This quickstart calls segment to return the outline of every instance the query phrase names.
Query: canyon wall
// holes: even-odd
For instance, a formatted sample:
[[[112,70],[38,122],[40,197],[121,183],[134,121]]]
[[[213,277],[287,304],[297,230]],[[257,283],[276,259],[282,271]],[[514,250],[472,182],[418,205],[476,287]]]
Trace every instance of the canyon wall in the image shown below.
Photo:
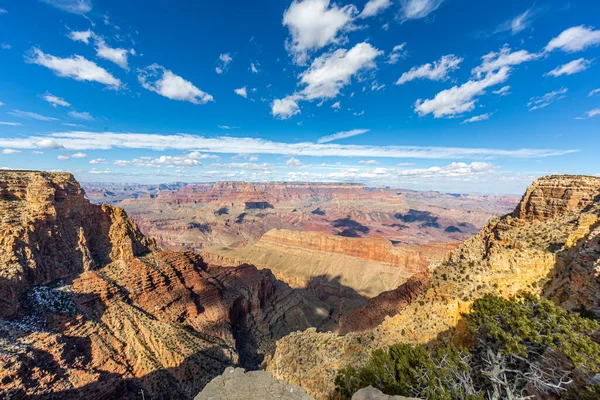
[[[278,280],[271,272],[248,265],[224,268],[217,265],[208,266],[199,255],[189,252],[159,251],[152,239],[145,238],[123,210],[106,205],[91,205],[71,174],[18,171],[1,171],[0,176],[0,375],[0,397],[18,398],[107,399],[138,399],[143,392],[149,398],[192,398],[214,377],[233,364],[256,369],[266,355],[274,353],[275,340],[293,331],[329,322],[329,305]]]
[[[600,178],[572,176],[554,176],[539,179],[530,187],[513,214],[494,219],[477,235],[452,252],[434,269],[428,289],[395,315],[387,318],[369,333],[351,333],[341,336],[331,333],[319,333],[313,330],[293,333],[278,341],[276,354],[269,360],[268,369],[277,377],[302,386],[317,399],[327,399],[334,395],[334,378],[338,369],[346,364],[359,365],[367,360],[371,351],[395,343],[424,343],[449,340],[461,342],[464,329],[461,315],[468,312],[474,300],[490,292],[507,297],[524,290],[553,299],[569,309],[576,311],[582,306],[600,312],[600,279],[597,268],[600,263],[599,227],[600,207]]]
[[[456,248],[458,244],[411,246],[394,247],[389,240],[379,237],[357,238],[348,238],[316,232],[303,232],[277,229],[269,231],[256,244],[243,247],[211,247],[203,249],[202,254],[208,261],[223,265],[236,265],[248,263],[263,269],[269,269],[280,279],[295,287],[308,287],[317,283],[322,290],[347,290],[349,298],[352,294],[369,298],[395,289],[404,283],[414,274],[426,271],[430,263],[440,261],[446,251]]]

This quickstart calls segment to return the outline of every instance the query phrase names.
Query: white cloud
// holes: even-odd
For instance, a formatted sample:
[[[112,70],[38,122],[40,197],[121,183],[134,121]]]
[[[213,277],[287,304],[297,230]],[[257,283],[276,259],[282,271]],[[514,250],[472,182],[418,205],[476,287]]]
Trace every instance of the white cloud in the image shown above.
[[[404,43],[394,46],[393,50],[390,53],[386,62],[386,63],[391,64],[396,64],[399,60],[407,57],[408,53],[405,49],[405,48],[407,44],[405,41]]]
[[[557,100],[564,98],[568,90],[567,88],[561,88],[561,89],[547,93],[542,96],[532,97],[527,105],[531,111],[544,108],[548,106]]]
[[[530,26],[533,21],[533,17],[535,16],[534,8],[529,8],[524,12],[509,20],[502,24],[497,27],[494,33],[498,33],[510,31],[512,35],[516,35]]]
[[[339,34],[354,28],[352,22],[358,12],[354,5],[348,5],[340,7],[334,4],[330,6],[330,0],[294,0],[288,9],[284,12],[283,23],[289,30],[291,38],[286,41],[286,48],[294,57],[294,61],[299,64],[304,64],[308,59],[309,52],[319,49],[333,43],[338,44],[344,39]]]
[[[273,116],[279,119],[288,119],[297,114],[300,114],[301,112],[297,102],[297,97],[293,96],[289,96],[282,99],[275,99],[271,104],[271,112]]]
[[[444,0],[400,0],[401,6],[400,18],[402,22],[412,19],[419,19],[424,18],[434,11],[442,4]]]
[[[300,168],[304,166],[304,165],[302,162],[297,159],[293,157],[290,157],[286,162],[286,166],[289,168]]]
[[[172,135],[137,133],[92,132],[78,131],[76,132],[59,132],[43,136],[27,136],[15,138],[0,137],[0,148],[34,149],[39,148],[62,148],[75,151],[96,150],[109,150],[114,148],[131,149],[198,151],[229,154],[267,154],[326,157],[395,158],[406,159],[410,158],[433,159],[477,159],[494,157],[535,158],[564,155],[578,151],[569,149],[510,149],[466,148],[399,146],[346,145],[331,143],[322,144],[306,142],[289,143],[269,141],[257,138],[223,137],[208,137],[180,134]]]
[[[2,154],[7,155],[14,155],[19,154],[22,152],[14,149],[4,149],[3,151],[2,149]]]
[[[80,152],[79,152],[71,155],[71,158],[78,159],[82,159],[87,158],[87,154]]]
[[[493,94],[501,96],[506,96],[510,94],[511,85],[506,85],[499,89],[492,92]]]
[[[363,110],[359,112],[354,112],[353,115],[356,116],[360,116],[364,115],[364,110]]]
[[[52,55],[46,54],[37,48],[33,48],[28,56],[26,56],[26,62],[40,65],[50,69],[58,76],[71,78],[80,81],[91,81],[101,83],[115,89],[121,88],[122,82],[116,78],[103,68],[81,56],[77,55],[66,58],[56,57]]]
[[[374,81],[371,86],[371,91],[378,91],[382,90],[387,86],[384,84],[379,85],[376,81]]]
[[[228,169],[242,169],[247,170],[264,171],[268,171],[273,169],[272,165],[265,163],[260,164],[252,163],[237,163],[228,163],[224,164],[220,163],[215,163],[210,165],[211,168]]]
[[[116,64],[127,71],[129,71],[128,59],[128,55],[136,53],[133,49],[129,50],[121,48],[113,48],[107,45],[103,38],[95,37],[96,51],[97,56],[112,62]]]
[[[355,136],[364,134],[368,132],[368,129],[352,129],[354,130],[340,132],[330,135],[324,136],[318,139],[317,143],[321,144],[330,142]]]
[[[90,40],[93,36],[94,35],[92,31],[88,29],[89,30],[83,31],[72,31],[67,34],[67,37],[74,41],[80,41],[86,44],[89,44]]]
[[[92,0],[42,0],[43,2],[53,6],[57,8],[70,13],[84,15],[92,10]]]
[[[572,27],[564,31],[558,36],[552,39],[548,44],[544,50],[548,52],[559,49],[565,52],[576,52],[581,51],[589,47],[600,45],[600,30],[593,30],[593,27],[587,27],[583,25]]]
[[[365,42],[356,45],[348,51],[344,49],[339,49],[331,53],[325,54],[314,60],[311,66],[300,75],[300,82],[306,86],[301,92],[304,97],[309,100],[313,99],[332,98],[336,97],[343,86],[348,84],[352,76],[363,70],[375,67],[374,59],[384,53]]]
[[[48,149],[60,149],[64,148],[64,146],[54,139],[50,138],[42,138],[38,141],[33,142],[33,147]]]
[[[369,0],[366,4],[362,12],[360,13],[359,18],[366,18],[374,16],[378,14],[386,9],[393,4],[390,0]]]
[[[600,115],[600,108],[595,108],[597,109],[593,109],[586,112],[586,116],[589,118]]]
[[[103,170],[99,170],[95,168],[92,168],[92,169],[88,171],[88,173],[93,174],[110,174],[111,172],[112,171],[108,168],[107,168]]]
[[[509,67],[517,65],[537,59],[542,56],[539,54],[529,53],[528,51],[522,50],[511,52],[509,45],[504,45],[499,52],[490,52],[482,57],[483,63],[479,66],[474,68],[471,72],[479,78],[483,75],[500,69],[507,66]]]
[[[416,67],[411,68],[408,72],[403,73],[400,78],[396,81],[396,85],[400,85],[418,79],[427,79],[437,81],[445,80],[449,78],[449,73],[458,69],[460,64],[464,59],[455,56],[452,54],[441,56],[440,61],[435,61],[433,64],[429,63]]]
[[[419,98],[415,104],[415,111],[421,116],[427,115],[433,113],[434,117],[438,118],[446,116],[455,116],[473,110],[478,96],[484,94],[487,88],[504,82],[508,79],[510,72],[510,68],[505,66],[497,72],[489,72],[483,79],[477,80],[470,80],[460,86],[455,86],[440,92],[432,99],[423,100]]]
[[[579,58],[568,63],[557,67],[551,71],[550,71],[544,75],[558,77],[564,75],[571,75],[587,70],[591,64],[591,61],[587,60],[583,58]]]
[[[58,160],[64,160],[62,161],[70,160],[70,157],[69,156],[59,155],[57,157]]]
[[[23,126],[22,125],[21,123],[13,122],[0,121],[0,125],[11,126],[15,127],[19,126]]]
[[[244,85],[244,87],[236,89],[234,89],[234,92],[240,96],[246,98],[247,98],[247,89]]]
[[[228,70],[229,64],[233,63],[233,57],[228,53],[223,53],[219,55],[219,57],[215,70],[217,74],[221,74]]]
[[[4,50],[9,50],[13,47],[9,44],[5,43],[1,43],[0,46],[1,49]]]
[[[331,105],[331,108],[337,111],[338,110],[341,108],[341,102],[339,101],[337,101]]]
[[[258,68],[256,67],[255,63],[251,63],[250,65],[250,69],[252,73],[256,73],[255,74],[259,72]]]
[[[58,119],[51,117],[46,116],[31,112],[29,112],[18,110],[14,110],[8,113],[9,114],[15,116],[19,118],[28,119],[33,119],[41,121],[57,121]]]
[[[5,103],[1,102],[0,103],[0,107],[5,105]]]
[[[71,123],[62,123],[63,126],[74,127],[84,127],[84,125]]]
[[[463,121],[462,124],[477,122],[486,120],[490,120],[489,119],[492,114],[490,113],[487,113],[475,116],[474,116]]]
[[[88,112],[84,112],[70,111],[68,114],[70,117],[82,120],[89,121],[93,121],[96,119]]]
[[[424,169],[406,169],[397,171],[397,175],[404,177],[430,178],[435,177],[470,177],[483,175],[487,175],[496,171],[499,167],[490,163],[482,162],[473,162],[469,164],[461,162],[455,162],[443,167],[432,167]]]
[[[37,155],[41,155],[45,154],[44,152],[40,151],[35,151],[35,150],[30,153]]]
[[[102,164],[107,164],[107,163],[106,159],[102,158],[97,158],[89,161],[89,164],[95,165]]]
[[[368,165],[375,165],[380,164],[375,160],[361,160],[360,159],[359,164]]]
[[[195,86],[190,82],[175,74],[171,71],[157,64],[153,64],[143,69],[138,71],[138,79],[141,85],[146,89],[173,100],[186,101],[196,104],[204,104],[214,100],[212,96],[204,92]]]
[[[42,98],[56,108],[58,106],[69,107],[72,105],[66,101],[62,98],[56,96],[49,93],[46,93]]]
[[[224,130],[238,129],[240,127],[225,125],[218,125],[217,127]]]
[[[599,88],[592,90],[588,95],[588,97],[591,97],[597,94],[600,94],[600,88]]]

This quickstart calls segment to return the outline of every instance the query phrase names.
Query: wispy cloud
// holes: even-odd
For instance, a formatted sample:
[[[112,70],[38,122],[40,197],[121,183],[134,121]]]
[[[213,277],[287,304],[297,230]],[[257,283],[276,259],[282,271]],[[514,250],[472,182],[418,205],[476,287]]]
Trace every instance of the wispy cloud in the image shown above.
[[[60,106],[65,107],[69,107],[72,105],[62,98],[61,98],[50,93],[45,93],[42,97],[45,101],[49,103],[54,107]]]
[[[9,114],[15,116],[19,118],[28,119],[33,119],[41,121],[56,121],[59,119],[51,117],[50,117],[35,113],[18,110],[14,110],[8,113]]]
[[[564,98],[569,89],[565,88],[561,88],[561,89],[547,93],[542,96],[537,96],[531,98],[527,105],[530,111],[536,110],[544,108],[548,106],[554,102],[563,98]]]
[[[458,69],[460,64],[463,60],[463,59],[452,54],[441,56],[440,61],[435,61],[433,64],[429,63],[416,67],[411,68],[408,72],[403,73],[401,77],[396,81],[396,85],[401,85],[408,82],[419,79],[426,79],[436,81],[441,81],[449,78],[449,73]]]
[[[534,19],[537,14],[533,7],[528,9],[524,12],[508,20],[502,24],[497,27],[494,33],[498,33],[510,31],[513,36],[521,32],[530,26]]]
[[[546,52],[550,52],[556,50],[560,50],[571,53],[581,51],[589,47],[600,45],[600,30],[594,30],[593,27],[587,27],[583,25],[572,27],[564,31],[558,36],[552,39],[548,44],[545,49]]]
[[[20,126],[22,126],[22,124],[17,122],[12,122],[0,121],[0,125],[11,126],[15,127]]]
[[[96,119],[88,112],[84,112],[70,111],[68,114],[69,116],[73,118],[82,120],[87,121],[93,121]]]
[[[445,0],[400,0],[401,6],[401,10],[399,18],[403,22],[413,19],[421,19],[426,17],[434,11],[437,10],[444,1]]]
[[[103,68],[79,55],[63,58],[57,57],[43,52],[37,48],[33,48],[25,58],[26,62],[43,66],[51,70],[58,76],[70,78],[80,81],[86,81],[97,82],[105,85],[116,90],[122,86],[122,82],[116,78]]]
[[[43,2],[62,10],[70,13],[83,15],[90,12],[92,9],[92,0],[42,0]]]
[[[328,143],[334,141],[343,139],[360,135],[367,133],[370,130],[366,129],[352,129],[354,130],[340,132],[330,135],[324,136],[318,139],[316,143]]]
[[[308,142],[292,143],[276,142],[255,138],[217,137],[208,138],[200,136],[179,134],[172,135],[133,133],[92,132],[59,132],[44,136],[36,136],[13,138],[0,138],[0,147],[27,149],[44,148],[62,148],[75,151],[96,150],[108,150],[116,148],[134,149],[200,151],[211,153],[240,154],[268,154],[306,156],[359,157],[368,158],[411,158],[434,159],[461,159],[465,158],[480,159],[499,157],[524,158],[535,158],[564,155],[578,151],[570,149],[526,149],[510,150],[502,149],[435,147],[346,145],[327,143],[312,143]]]
[[[564,75],[572,75],[586,70],[591,66],[591,61],[587,60],[583,58],[579,58],[568,63],[557,67],[551,71],[550,71],[544,75],[549,76],[558,77]]]
[[[474,116],[463,121],[462,124],[464,124],[478,122],[486,120],[489,120],[492,114],[490,113],[487,113],[475,116]]]
[[[369,0],[364,7],[362,11],[359,16],[359,18],[366,18],[374,16],[382,12],[393,4],[391,0]]]

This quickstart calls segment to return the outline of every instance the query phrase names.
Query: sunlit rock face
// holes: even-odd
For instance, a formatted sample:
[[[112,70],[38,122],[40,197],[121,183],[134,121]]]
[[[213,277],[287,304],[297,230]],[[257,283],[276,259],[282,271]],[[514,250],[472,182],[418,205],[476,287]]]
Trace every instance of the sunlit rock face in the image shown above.
[[[343,336],[321,333],[311,330],[289,335],[277,341],[277,350],[267,368],[277,377],[302,386],[317,399],[326,399],[334,394],[333,380],[339,367],[349,364],[358,365],[366,360],[372,350],[396,343],[426,343],[436,340],[448,340],[461,341],[464,330],[461,320],[462,313],[468,313],[474,300],[490,292],[507,297],[524,290],[550,298],[570,310],[577,311],[583,306],[592,311],[600,311],[600,244],[600,178],[576,176],[552,176],[536,180],[529,188],[514,212],[503,217],[493,219],[478,234],[444,257],[441,263],[432,266],[432,275],[427,289],[395,315],[389,317],[373,329],[365,333],[350,333]]]
[[[3,171],[0,175],[0,342],[0,396],[34,397],[120,399],[138,399],[142,392],[149,398],[192,398],[214,377],[233,364],[256,369],[265,356],[273,353],[275,340],[293,331],[321,325],[329,316],[325,305],[277,280],[271,272],[248,265],[233,267],[208,266],[199,255],[191,252],[160,251],[153,240],[146,238],[123,210],[112,206],[91,204],[84,196],[83,190],[70,174],[55,173]]]

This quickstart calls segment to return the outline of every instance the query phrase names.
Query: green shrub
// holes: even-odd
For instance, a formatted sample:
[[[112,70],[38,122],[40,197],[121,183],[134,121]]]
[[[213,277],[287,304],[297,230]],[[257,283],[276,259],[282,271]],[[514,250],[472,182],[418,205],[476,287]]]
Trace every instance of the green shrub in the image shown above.
[[[476,392],[472,384],[469,364],[470,356],[465,349],[449,345],[430,352],[425,346],[415,346],[404,344],[397,344],[385,349],[375,350],[366,364],[360,368],[346,367],[340,370],[335,382],[339,392],[343,398],[349,398],[358,390],[369,385],[377,388],[389,395],[415,396],[435,400],[478,400],[483,399],[483,395]]]

